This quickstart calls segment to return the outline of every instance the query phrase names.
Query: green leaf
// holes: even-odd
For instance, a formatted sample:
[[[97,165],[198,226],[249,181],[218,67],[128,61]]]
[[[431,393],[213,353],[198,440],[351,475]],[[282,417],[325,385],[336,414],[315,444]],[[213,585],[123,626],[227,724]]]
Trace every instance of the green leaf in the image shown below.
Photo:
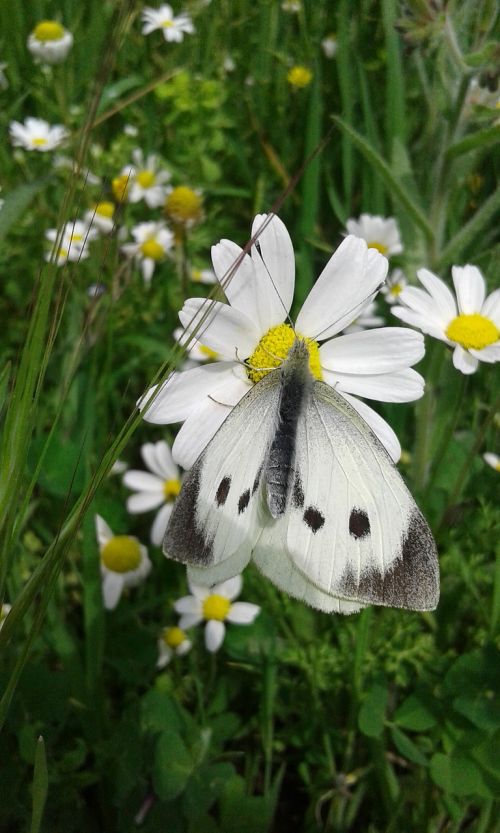
[[[410,695],[401,705],[397,710],[394,716],[394,722],[406,729],[414,731],[425,731],[433,727],[436,723],[436,718],[428,708],[417,695]]]
[[[159,737],[155,747],[153,770],[153,783],[155,791],[162,800],[170,801],[182,794],[195,766],[193,759],[181,736],[176,731],[166,730]]]
[[[245,782],[240,776],[236,776],[225,783],[220,802],[220,817],[221,827],[224,833],[259,833],[266,833],[272,821],[273,809],[273,802],[268,800],[264,797],[252,797],[246,795]]]
[[[37,181],[19,186],[7,194],[3,205],[0,211],[0,241],[4,238],[9,230],[24,213],[28,207],[35,195],[47,184],[47,180],[37,180]]]
[[[187,783],[185,792],[183,796],[183,808],[187,819],[195,819],[209,810],[215,801],[223,792],[226,782],[234,778],[236,773],[232,764],[223,762],[201,766],[195,771]]]
[[[48,791],[48,774],[44,738],[40,736],[37,742],[35,754],[33,785],[33,800],[32,804],[31,833],[39,833]]]
[[[405,735],[402,731],[395,727],[391,727],[391,735],[394,743],[399,753],[408,760],[420,766],[428,766],[428,761],[426,757],[407,735]]]
[[[468,135],[448,148],[446,155],[449,159],[465,154],[471,151],[489,146],[498,142],[500,138],[500,125],[495,125]]]
[[[85,454],[81,441],[76,441],[63,436],[60,432],[56,432],[49,441],[47,449],[45,446],[47,437],[40,437],[35,439],[30,450],[29,461],[32,468],[34,469],[40,454],[44,453],[44,462],[38,478],[39,485],[50,494],[60,498],[65,497],[71,492],[78,492],[83,489],[85,482]]]
[[[158,691],[157,689],[150,689],[142,699],[141,708],[141,721],[143,726],[146,731],[157,732],[162,732],[166,730],[172,730],[176,732],[182,731],[183,727],[183,723],[181,709],[175,700],[167,693]]]
[[[500,185],[496,189],[476,212],[472,217],[455,235],[448,243],[440,255],[438,266],[438,270],[453,263],[460,262],[460,258],[467,252],[467,247],[480,238],[482,233],[490,221],[494,221],[495,216],[500,208]]]
[[[385,713],[388,695],[387,686],[376,682],[369,691],[360,709],[358,719],[358,725],[361,732],[369,737],[378,738],[382,734],[384,727]]]

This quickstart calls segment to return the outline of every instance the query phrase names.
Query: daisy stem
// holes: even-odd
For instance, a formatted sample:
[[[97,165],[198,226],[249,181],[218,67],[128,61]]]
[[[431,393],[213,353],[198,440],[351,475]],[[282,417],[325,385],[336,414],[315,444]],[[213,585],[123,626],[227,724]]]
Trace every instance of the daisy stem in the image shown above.
[[[188,289],[188,280],[189,276],[186,249],[186,236],[185,232],[182,228],[176,229],[175,242],[176,268],[183,299],[187,299]]]
[[[435,385],[439,375],[443,357],[441,345],[432,345],[426,380],[426,391],[416,408],[416,438],[414,458],[414,480],[416,492],[421,492],[425,489],[429,472],[429,465],[432,430],[432,424],[435,410],[436,398]]]

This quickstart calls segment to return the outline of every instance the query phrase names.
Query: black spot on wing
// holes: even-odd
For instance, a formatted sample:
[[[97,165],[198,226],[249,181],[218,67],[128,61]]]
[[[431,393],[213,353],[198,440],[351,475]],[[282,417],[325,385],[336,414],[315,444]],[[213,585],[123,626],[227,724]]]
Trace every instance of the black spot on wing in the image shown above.
[[[167,557],[185,564],[200,566],[209,566],[213,561],[212,540],[205,537],[197,521],[197,508],[200,485],[201,462],[194,466],[186,477],[181,491],[175,503],[165,534],[163,542],[163,551]]]
[[[239,499],[238,504],[238,515],[244,512],[248,505],[250,500],[250,489],[246,489],[242,494]]]
[[[231,481],[231,476],[225,476],[221,481],[218,487],[215,497],[217,504],[219,507],[224,505],[227,499],[230,487]]]
[[[325,519],[323,515],[313,506],[309,506],[305,511],[303,517],[304,521],[314,534],[325,524]]]
[[[254,495],[257,490],[259,486],[262,473],[263,466],[261,465],[255,477],[255,479],[252,488],[252,495]]]
[[[436,546],[428,525],[416,505],[401,543],[401,552],[384,573],[378,566],[371,565],[363,570],[358,579],[350,569],[345,572],[335,592],[344,598],[357,601],[420,611],[436,609],[439,598],[439,571]]]
[[[292,494],[292,507],[301,509],[304,505],[305,499],[301,480],[300,475],[298,471],[296,471]]]
[[[349,519],[349,532],[352,537],[356,539],[362,539],[369,535],[371,530],[370,523],[367,513],[362,509],[354,507],[351,511]]]

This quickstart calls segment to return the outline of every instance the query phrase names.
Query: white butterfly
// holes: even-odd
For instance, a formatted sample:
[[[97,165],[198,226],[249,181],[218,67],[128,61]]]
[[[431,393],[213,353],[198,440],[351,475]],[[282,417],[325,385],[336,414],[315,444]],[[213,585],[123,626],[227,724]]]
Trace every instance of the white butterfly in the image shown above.
[[[439,574],[436,548],[431,531],[384,447],[354,408],[330,386],[314,379],[309,369],[309,353],[305,342],[297,338],[280,368],[270,371],[234,408],[187,475],[164,536],[164,553],[188,566],[193,582],[211,585],[240,573],[250,560],[282,590],[326,612],[353,613],[370,603],[422,611],[435,609],[439,596]]]

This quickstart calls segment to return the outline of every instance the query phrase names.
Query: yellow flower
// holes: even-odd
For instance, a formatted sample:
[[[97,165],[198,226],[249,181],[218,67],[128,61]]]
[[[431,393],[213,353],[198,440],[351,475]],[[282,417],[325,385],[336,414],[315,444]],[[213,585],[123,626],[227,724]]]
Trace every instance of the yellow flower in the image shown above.
[[[171,190],[166,199],[164,208],[166,216],[175,223],[186,227],[187,228],[197,223],[202,219],[203,213],[203,202],[202,195],[197,191],[187,186],[177,186]]]
[[[307,87],[311,83],[313,76],[312,71],[306,67],[298,65],[292,67],[287,74],[287,79],[289,83],[293,88],[300,89]]]

